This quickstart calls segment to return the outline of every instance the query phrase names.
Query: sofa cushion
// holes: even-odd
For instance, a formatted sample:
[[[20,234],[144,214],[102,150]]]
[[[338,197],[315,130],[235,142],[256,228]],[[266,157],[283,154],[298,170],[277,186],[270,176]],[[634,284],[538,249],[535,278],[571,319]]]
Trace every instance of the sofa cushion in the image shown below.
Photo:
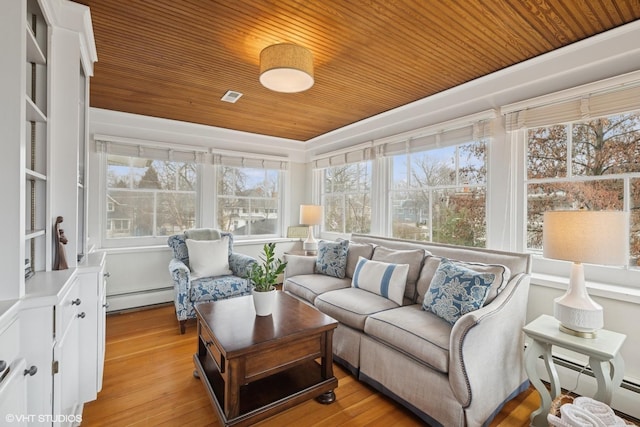
[[[228,275],[232,273],[229,267],[228,237],[226,236],[217,240],[200,240],[186,239],[190,262],[190,267],[192,278],[219,276]]]
[[[356,288],[350,287],[348,288],[336,290],[321,294],[315,300],[314,304],[319,310],[335,319],[345,325],[360,331],[364,329],[365,319],[370,315],[382,311],[398,307],[398,304],[388,299],[367,291]]]
[[[449,345],[452,326],[433,314],[422,310],[420,305],[414,304],[372,314],[366,319],[364,333],[426,364],[443,373],[447,373],[449,365]]]
[[[380,246],[376,246],[373,255],[371,259],[375,261],[379,261],[398,264],[409,264],[409,269],[404,296],[413,303],[415,301],[416,293],[416,284],[422,267],[422,263],[425,256],[425,250],[421,249],[411,249],[407,250],[391,249]]]
[[[220,300],[235,296],[246,295],[250,294],[251,290],[250,281],[246,279],[235,276],[224,276],[220,277],[208,277],[197,279],[192,281],[189,290],[189,299],[194,303],[199,302]]]
[[[370,260],[360,257],[353,276],[351,284],[353,287],[363,289],[389,299],[395,302],[399,305],[402,305],[404,292],[409,268],[409,264],[394,264]]]
[[[475,271],[463,265],[443,258],[435,273],[423,302],[422,307],[426,310],[434,313],[452,325],[463,315],[482,307],[488,295],[490,287],[497,277],[494,273]]]
[[[457,264],[471,269],[478,272],[483,272],[495,274],[497,279],[492,284],[490,288],[489,293],[484,303],[485,306],[490,303],[504,288],[511,277],[511,272],[509,268],[504,265],[496,264],[487,264],[476,262],[466,262],[455,260],[449,260]],[[433,277],[439,266],[441,261],[446,258],[428,255],[425,259],[417,284],[417,296],[416,303],[422,304],[427,293]]]
[[[322,241],[318,242],[318,251],[315,271],[318,273],[343,279],[345,275],[348,247],[349,243],[346,239],[342,241],[334,242]]]
[[[346,278],[342,279],[330,276],[315,274],[307,274],[303,275],[297,275],[286,279],[283,285],[283,290],[288,292],[312,304],[313,304],[317,296],[326,292],[350,287],[350,280]]]
[[[365,243],[358,243],[349,241],[347,254],[346,273],[346,277],[352,278],[357,264],[360,257],[371,259],[375,247],[371,244]]]

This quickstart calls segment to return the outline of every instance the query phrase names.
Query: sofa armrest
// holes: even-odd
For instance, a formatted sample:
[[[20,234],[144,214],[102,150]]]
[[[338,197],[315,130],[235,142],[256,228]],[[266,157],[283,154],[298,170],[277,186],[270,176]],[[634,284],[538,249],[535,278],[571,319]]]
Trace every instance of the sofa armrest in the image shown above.
[[[316,258],[314,257],[297,255],[285,254],[284,259],[287,263],[284,275],[285,280],[290,277],[307,274],[313,274],[315,271]]]
[[[522,331],[526,317],[530,278],[529,274],[520,274],[513,277],[502,292],[490,303],[478,310],[465,314],[453,326],[450,339],[449,370],[449,381],[455,396],[464,408],[473,407],[468,413],[475,414],[479,419],[466,421],[470,424],[482,424],[503,401],[526,381],[526,375],[524,369],[524,335]]]
[[[243,278],[248,278],[252,269],[253,264],[257,263],[256,259],[250,256],[243,254],[234,252],[229,255],[229,262],[230,268],[234,275]]]

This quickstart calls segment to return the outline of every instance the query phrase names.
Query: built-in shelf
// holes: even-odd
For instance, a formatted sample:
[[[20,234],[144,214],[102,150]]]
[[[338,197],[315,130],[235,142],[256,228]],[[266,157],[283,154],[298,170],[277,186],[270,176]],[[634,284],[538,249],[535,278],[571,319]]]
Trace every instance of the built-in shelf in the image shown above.
[[[27,179],[31,179],[36,180],[45,181],[48,179],[45,175],[27,168],[25,172]]]
[[[27,95],[26,98],[26,120],[36,122],[46,122],[46,117],[38,107]]]
[[[37,237],[44,236],[45,234],[45,230],[41,229],[37,229],[39,230],[26,230],[25,233],[25,240],[28,240],[33,239]]]
[[[26,28],[27,48],[27,62],[45,65],[46,63],[46,58],[44,54],[40,48],[30,27],[27,24]]]

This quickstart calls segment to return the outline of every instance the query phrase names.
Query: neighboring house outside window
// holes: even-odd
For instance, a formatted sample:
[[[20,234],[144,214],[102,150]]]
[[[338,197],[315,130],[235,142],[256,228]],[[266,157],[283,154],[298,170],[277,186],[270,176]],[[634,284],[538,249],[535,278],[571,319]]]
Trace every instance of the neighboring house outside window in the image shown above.
[[[217,165],[217,222],[220,229],[231,232],[237,236],[275,236],[279,234],[279,223],[281,176],[281,170]]]
[[[637,267],[640,254],[640,111],[570,123],[527,129],[527,163],[525,180],[527,199],[527,218],[526,225],[527,249],[534,251],[542,251],[542,221],[544,211],[561,209],[616,210],[630,210],[629,242],[630,256],[629,265]]]
[[[196,184],[197,176],[196,165],[192,163],[157,160],[115,155],[107,155],[106,233],[106,239],[141,237],[167,236],[195,226],[196,213]]]
[[[321,203],[324,207],[324,224],[323,231],[338,233],[369,233],[371,228],[371,161],[366,161],[322,169],[321,192]]]
[[[399,238],[480,247],[486,246],[486,143],[481,141],[471,143],[397,155],[391,158],[391,189],[389,199],[391,214],[392,236]]]

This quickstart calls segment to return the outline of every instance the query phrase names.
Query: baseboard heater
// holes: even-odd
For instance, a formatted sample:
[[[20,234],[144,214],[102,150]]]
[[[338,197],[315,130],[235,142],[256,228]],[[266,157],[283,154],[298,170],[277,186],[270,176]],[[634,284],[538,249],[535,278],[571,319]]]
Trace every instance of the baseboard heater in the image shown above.
[[[125,292],[112,294],[108,294],[106,298],[115,297],[121,297],[125,296],[142,295],[152,293],[157,293],[157,292],[173,290],[173,289],[172,285],[168,287],[158,288],[148,289],[130,292]]]
[[[582,365],[562,358],[554,355],[552,357],[555,365],[564,367],[573,370],[577,372],[581,372],[591,377],[596,378],[591,368],[588,365],[586,368]],[[620,387],[633,392],[640,394],[640,384],[639,384],[623,379]]]

